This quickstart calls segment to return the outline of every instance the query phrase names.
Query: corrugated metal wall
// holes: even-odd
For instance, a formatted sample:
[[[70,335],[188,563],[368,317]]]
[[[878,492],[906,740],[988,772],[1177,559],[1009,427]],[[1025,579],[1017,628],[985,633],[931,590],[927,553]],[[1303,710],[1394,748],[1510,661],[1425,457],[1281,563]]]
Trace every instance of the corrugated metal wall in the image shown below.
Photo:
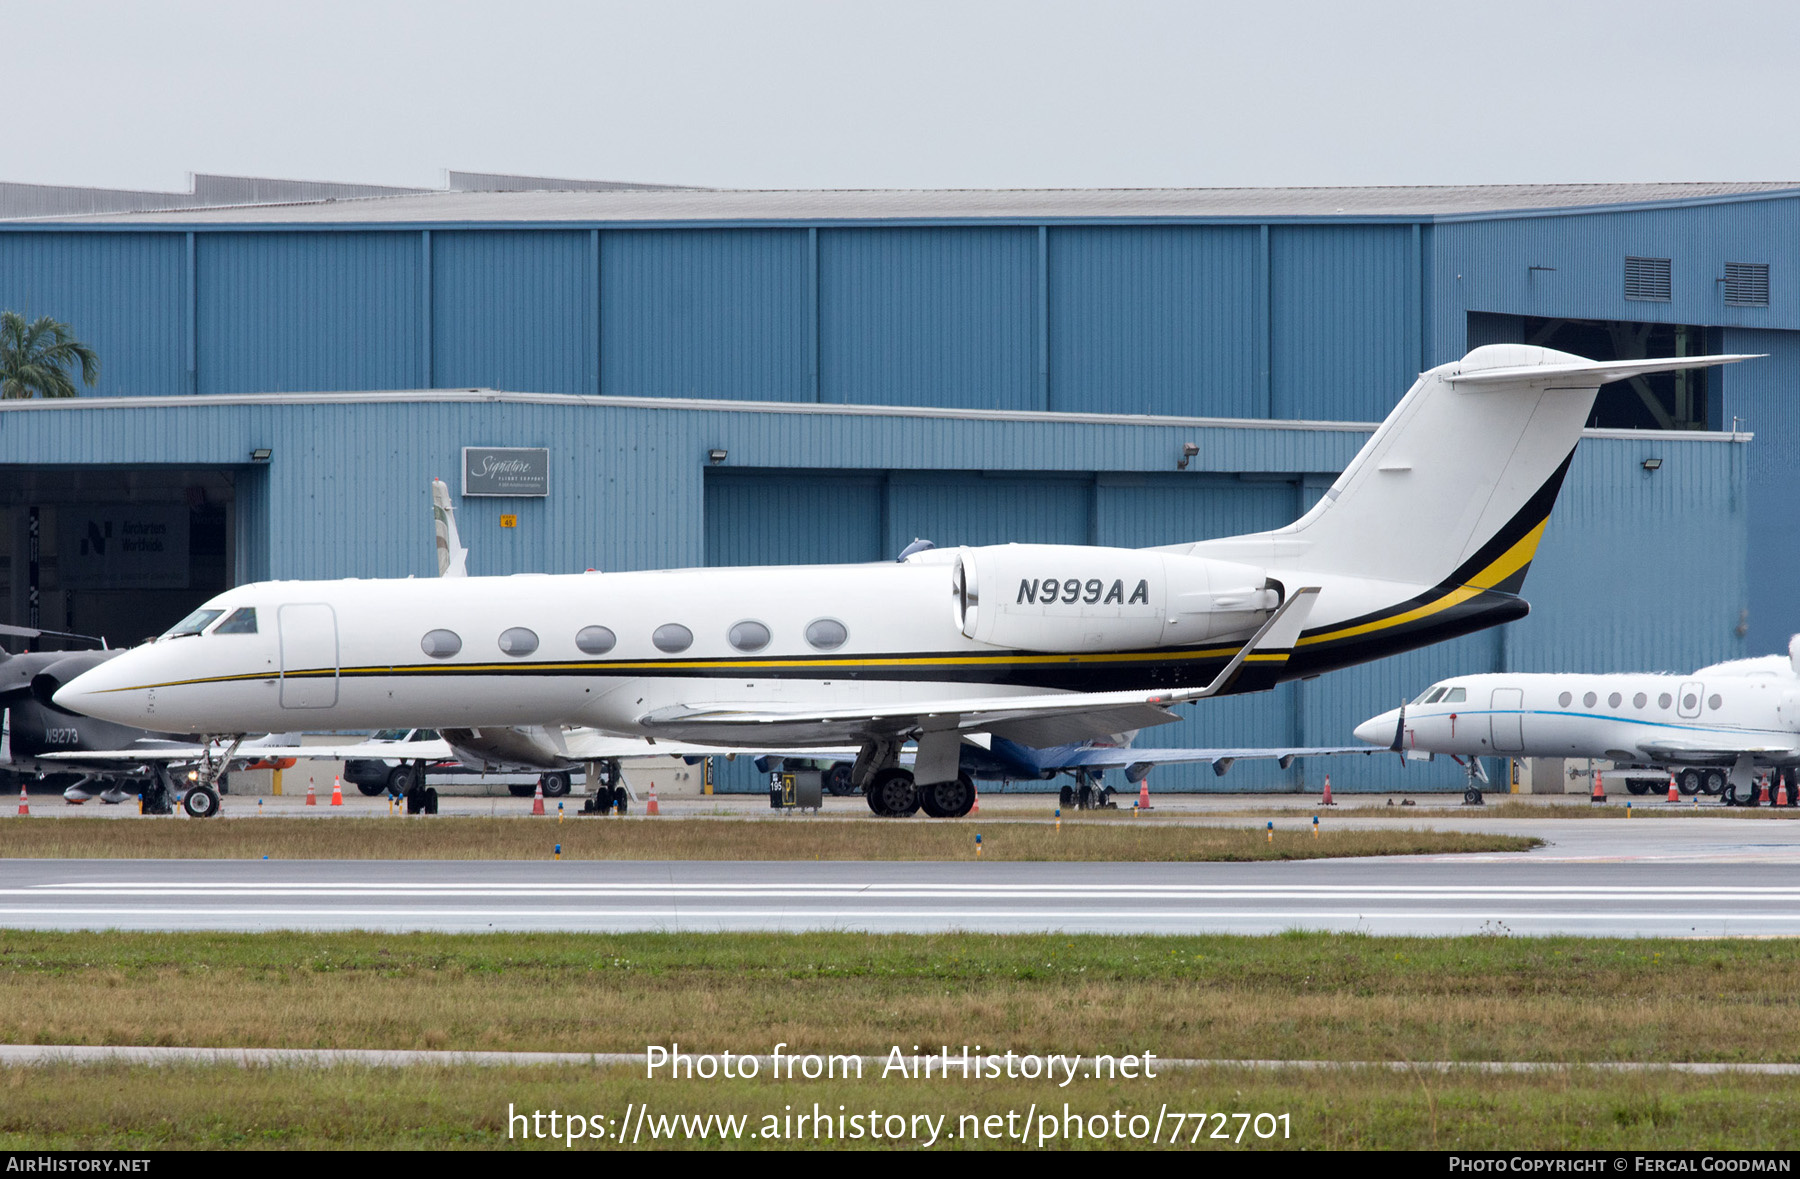
[[[438,387],[489,387],[563,393],[594,392],[596,296],[590,283],[594,235],[580,231],[470,232],[434,232],[430,236],[431,339],[427,349],[431,370],[428,384]]]
[[[0,309],[13,310],[32,319],[46,315],[71,325],[77,338],[94,347],[101,358],[100,382],[94,391],[104,395],[136,395],[185,392],[186,240],[184,235],[13,234],[0,232]]]
[[[1270,232],[1271,409],[1268,415],[1276,418],[1369,421],[1383,419],[1420,372],[1419,269],[1412,225],[1277,227]]]

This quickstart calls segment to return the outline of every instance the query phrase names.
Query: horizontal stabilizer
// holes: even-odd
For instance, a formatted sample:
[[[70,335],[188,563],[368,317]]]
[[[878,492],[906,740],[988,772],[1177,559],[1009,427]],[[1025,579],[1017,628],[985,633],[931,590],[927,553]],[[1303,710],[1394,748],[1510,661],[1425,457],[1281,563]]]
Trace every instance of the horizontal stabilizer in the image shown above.
[[[1479,369],[1462,374],[1447,374],[1444,380],[1454,385],[1469,387],[1496,385],[1563,383],[1572,388],[1587,388],[1644,375],[1729,364],[1759,358],[1764,354],[1721,354],[1705,356],[1609,361],[1558,362],[1534,365]]]

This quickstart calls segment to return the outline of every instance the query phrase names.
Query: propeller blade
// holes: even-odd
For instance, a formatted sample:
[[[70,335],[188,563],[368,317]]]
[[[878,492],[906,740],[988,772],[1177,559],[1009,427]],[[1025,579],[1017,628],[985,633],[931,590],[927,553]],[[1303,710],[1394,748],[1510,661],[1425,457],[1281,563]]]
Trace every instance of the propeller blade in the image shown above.
[[[1405,713],[1406,705],[1404,701],[1400,707],[1394,739],[1390,747],[1391,751],[1400,752],[1404,758]]]

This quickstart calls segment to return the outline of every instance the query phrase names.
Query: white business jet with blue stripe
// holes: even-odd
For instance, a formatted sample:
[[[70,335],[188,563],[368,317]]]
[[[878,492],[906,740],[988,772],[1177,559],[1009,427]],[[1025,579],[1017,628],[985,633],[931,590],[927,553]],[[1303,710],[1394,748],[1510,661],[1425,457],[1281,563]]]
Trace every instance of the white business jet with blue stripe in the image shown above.
[[[1367,720],[1354,730],[1358,739],[1408,755],[1449,755],[1471,766],[1470,801],[1480,801],[1473,777],[1478,757],[1609,759],[1623,767],[1644,767],[1674,773],[1682,793],[1727,794],[1728,800],[1755,805],[1751,785],[1758,770],[1773,770],[1786,780],[1793,805],[1800,771],[1800,636],[1794,636],[1787,657],[1767,656],[1712,665],[1688,674],[1483,674],[1453,677],[1435,684],[1408,704]],[[1646,780],[1632,779],[1633,792],[1647,792]]]
[[[1743,356],[1600,362],[1524,345],[1489,345],[1422,375],[1322,499],[1295,524],[1269,532],[1148,549],[1026,544],[927,550],[896,563],[524,576],[255,583],[222,593],[178,628],[71,681],[54,698],[78,712],[146,727],[219,736],[298,728],[586,727],[621,736],[753,747],[858,746],[853,782],[878,814],[960,814],[972,796],[960,749],[998,737],[1039,749],[1175,721],[1174,705],[1254,691],[1494,626],[1528,613],[1518,593],[1600,384],[1653,372],[1734,362]],[[918,744],[912,770],[898,756],[907,740]]]

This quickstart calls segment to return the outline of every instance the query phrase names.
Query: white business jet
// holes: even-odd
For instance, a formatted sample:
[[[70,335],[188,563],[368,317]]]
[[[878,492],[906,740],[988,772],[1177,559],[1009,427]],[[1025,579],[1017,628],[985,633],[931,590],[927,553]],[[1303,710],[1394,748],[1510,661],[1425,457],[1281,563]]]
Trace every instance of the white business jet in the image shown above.
[[[1755,806],[1753,783],[1757,770],[1773,770],[1787,781],[1792,805],[1800,780],[1800,636],[1793,637],[1787,658],[1766,656],[1711,665],[1689,674],[1483,674],[1454,677],[1433,685],[1408,704],[1365,721],[1354,730],[1359,739],[1406,755],[1441,755],[1467,760],[1471,776],[1466,800],[1481,801],[1475,777],[1478,757],[1609,759],[1621,765],[1674,773],[1682,793],[1726,794],[1727,800]],[[1647,793],[1654,779],[1627,780],[1633,793]]]
[[[999,738],[1041,748],[1175,721],[1171,706],[1219,695],[1268,690],[1278,683],[1382,657],[1523,617],[1529,608],[1517,595],[1600,384],[1653,372],[1734,362],[1745,356],[1598,362],[1538,347],[1490,344],[1422,375],[1318,504],[1293,525],[1270,532],[1149,549],[1027,544],[925,550],[896,563],[492,577],[258,583],[225,591],[158,640],[127,652],[66,684],[54,699],[79,712],[134,725],[218,736],[293,728],[592,727],[608,734],[748,747],[857,745],[853,782],[879,814],[963,813],[974,786],[960,771],[960,745]],[[906,740],[918,743],[912,770],[898,763]]]

